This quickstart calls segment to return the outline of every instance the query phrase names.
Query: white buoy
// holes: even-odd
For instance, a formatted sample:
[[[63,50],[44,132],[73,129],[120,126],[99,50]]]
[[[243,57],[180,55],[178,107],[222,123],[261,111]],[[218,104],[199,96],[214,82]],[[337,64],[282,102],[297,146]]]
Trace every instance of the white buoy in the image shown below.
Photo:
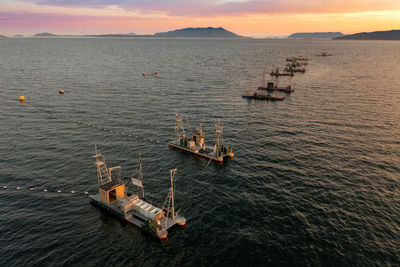
[[[60,193],[63,191],[59,190],[56,192]]]
[[[85,195],[88,195],[88,192],[84,192]]]
[[[8,189],[8,187],[7,186],[3,186],[3,189]]]
[[[43,192],[48,192],[48,190],[46,189],[44,189]]]
[[[71,194],[75,194],[75,191],[71,191]]]
[[[33,191],[35,189],[31,187],[31,188],[28,189],[31,191]]]
[[[16,187],[17,190],[20,190],[22,188],[20,187]]]

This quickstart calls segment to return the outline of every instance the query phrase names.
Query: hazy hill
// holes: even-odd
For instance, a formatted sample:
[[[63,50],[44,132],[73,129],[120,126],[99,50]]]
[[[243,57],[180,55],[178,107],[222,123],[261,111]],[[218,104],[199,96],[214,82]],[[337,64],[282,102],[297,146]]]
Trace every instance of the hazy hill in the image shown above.
[[[43,37],[54,36],[58,36],[56,35],[51,33],[45,32],[41,33],[38,33],[33,36],[39,37]]]
[[[92,35],[86,35],[84,36],[91,37],[134,37],[137,35],[133,33],[124,34],[120,33],[118,34],[108,34]]]
[[[6,36],[2,35],[0,35],[0,38],[8,38]]]
[[[221,27],[217,28],[209,27],[207,28],[189,28],[179,29],[177,30],[154,34],[155,37],[242,37]]]
[[[346,35],[342,37],[336,38],[335,39],[345,40],[347,39],[366,40],[400,40],[400,30],[393,30],[389,31],[385,31],[367,32],[358,33],[350,35]]]
[[[295,33],[289,36],[288,38],[335,38],[340,37],[345,35],[340,32],[314,32],[310,33]]]

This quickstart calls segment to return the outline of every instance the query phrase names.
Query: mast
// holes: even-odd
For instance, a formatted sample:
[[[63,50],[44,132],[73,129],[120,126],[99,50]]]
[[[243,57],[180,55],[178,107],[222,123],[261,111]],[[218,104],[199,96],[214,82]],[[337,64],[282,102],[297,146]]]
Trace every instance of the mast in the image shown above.
[[[175,217],[174,200],[174,187],[173,182],[174,184],[174,178],[177,172],[177,168],[170,170],[171,184],[171,186],[167,197],[163,205],[163,211],[168,201],[168,205],[166,211],[166,215],[167,219],[171,214],[171,217],[174,221]],[[166,220],[165,223],[165,227],[167,227],[167,221],[169,220]]]
[[[185,130],[182,119],[182,116],[177,114],[176,113],[175,122],[175,137],[177,141],[184,140],[186,139]]]
[[[99,186],[112,181],[111,177],[111,173],[107,168],[105,161],[105,156],[101,154],[98,154],[97,150],[97,146],[95,143],[95,153],[94,158],[95,156],[96,160],[95,164],[97,168],[97,172],[98,182]]]
[[[220,124],[219,119],[216,125],[215,124],[216,128],[216,139],[215,148],[216,156],[219,157],[219,153],[220,151],[224,146],[224,141],[222,136],[223,132],[223,128]]]
[[[139,179],[135,179],[133,176],[131,179],[131,183],[137,187],[137,195],[139,195],[139,187],[141,188],[142,192],[142,197],[144,198],[143,178],[142,171],[142,164],[141,153],[139,153]]]
[[[264,66],[263,74],[261,87],[263,87],[264,89],[265,85],[265,79],[266,67]]]
[[[174,200],[174,190],[173,183],[174,177],[177,171],[177,169],[172,169],[174,170],[170,170],[171,182],[171,188],[170,190],[171,194],[172,210],[172,219],[176,218],[175,217]]]
[[[142,197],[144,198],[144,194],[143,181],[142,164],[141,152],[140,154],[139,152],[139,179],[141,182],[142,193]]]

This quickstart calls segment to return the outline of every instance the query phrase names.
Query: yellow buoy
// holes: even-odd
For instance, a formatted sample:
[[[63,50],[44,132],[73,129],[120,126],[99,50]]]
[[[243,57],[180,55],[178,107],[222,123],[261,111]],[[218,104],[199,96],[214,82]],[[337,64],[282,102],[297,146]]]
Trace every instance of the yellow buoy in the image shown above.
[[[64,94],[64,90],[60,90],[59,92],[60,94]]]
[[[24,96],[20,96],[19,98],[19,102],[25,102],[25,100],[26,100]]]

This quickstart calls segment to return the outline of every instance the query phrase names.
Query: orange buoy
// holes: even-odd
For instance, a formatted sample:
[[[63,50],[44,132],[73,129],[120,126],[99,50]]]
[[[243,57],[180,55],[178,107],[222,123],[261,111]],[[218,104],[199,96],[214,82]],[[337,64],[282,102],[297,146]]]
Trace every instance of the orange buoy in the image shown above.
[[[184,223],[179,223],[180,226],[185,226],[186,225],[186,221],[182,222]]]
[[[25,100],[26,100],[24,96],[20,96],[19,98],[19,102],[25,102]]]
[[[60,94],[64,94],[64,90],[60,90],[59,92]]]
[[[158,75],[160,73],[157,71],[155,71],[155,75]]]
[[[142,76],[146,76],[146,73],[143,73]]]
[[[167,239],[167,234],[164,235],[160,237],[160,238],[164,240],[165,239]]]

